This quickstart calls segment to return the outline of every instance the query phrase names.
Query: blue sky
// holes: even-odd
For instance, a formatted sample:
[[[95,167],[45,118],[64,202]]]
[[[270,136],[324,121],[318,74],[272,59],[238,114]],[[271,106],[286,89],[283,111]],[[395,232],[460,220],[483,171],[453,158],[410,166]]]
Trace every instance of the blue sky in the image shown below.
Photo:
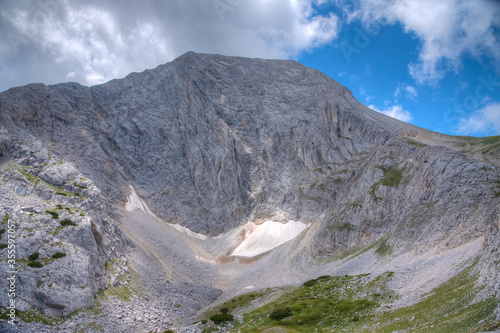
[[[149,0],[139,1],[129,0],[113,1],[89,0],[84,2],[75,0],[0,0],[0,91],[34,82],[49,84],[72,81],[87,85],[94,85],[168,62],[188,51],[263,58],[293,59],[324,72],[350,89],[358,100],[375,110],[418,126],[447,134],[481,136],[500,135],[500,2],[495,0],[362,0],[193,0],[173,1]]]

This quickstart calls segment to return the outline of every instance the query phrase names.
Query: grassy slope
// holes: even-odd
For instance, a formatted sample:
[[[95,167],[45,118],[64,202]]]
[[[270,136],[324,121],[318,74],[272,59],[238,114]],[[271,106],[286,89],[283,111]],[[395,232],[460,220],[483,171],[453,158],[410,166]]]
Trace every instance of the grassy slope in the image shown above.
[[[500,324],[494,321],[493,313],[499,304],[499,300],[491,299],[475,304],[471,304],[478,290],[474,287],[478,278],[471,275],[472,266],[423,296],[420,302],[404,308],[391,309],[390,305],[397,296],[386,286],[393,276],[393,272],[388,272],[371,281],[363,276],[323,277],[307,282],[303,286],[287,288],[281,296],[273,301],[245,314],[242,323],[235,323],[231,332],[259,332],[279,326],[281,332],[392,332],[396,331],[415,332],[475,332],[497,328]],[[224,307],[234,314],[239,314],[238,310],[250,301],[256,302],[264,293],[254,293],[237,297],[219,306],[211,314]],[[280,320],[269,319],[269,315],[276,309],[291,309],[291,316]],[[209,320],[204,330],[209,333],[214,329]]]

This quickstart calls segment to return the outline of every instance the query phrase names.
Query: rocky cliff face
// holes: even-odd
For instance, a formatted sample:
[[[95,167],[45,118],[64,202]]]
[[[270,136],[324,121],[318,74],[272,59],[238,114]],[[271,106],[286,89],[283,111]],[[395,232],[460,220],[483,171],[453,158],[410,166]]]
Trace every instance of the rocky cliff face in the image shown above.
[[[326,256],[378,242],[381,253],[421,253],[432,246],[444,251],[484,238],[480,268],[483,283],[493,286],[488,295],[498,295],[498,273],[491,274],[498,252],[500,174],[498,167],[499,141],[497,137],[486,140],[449,137],[411,126],[370,110],[355,99],[350,91],[322,73],[291,61],[264,60],[197,54],[190,52],[168,64],[90,88],[72,82],[51,86],[36,84],[11,89],[0,94],[0,154],[8,163],[3,168],[4,185],[16,194],[6,213],[11,213],[31,192],[46,201],[25,213],[18,209],[15,215],[25,223],[36,223],[37,228],[55,228],[49,216],[39,217],[56,203],[68,208],[64,214],[80,211],[87,213],[75,219],[79,227],[67,227],[62,230],[68,242],[86,250],[86,289],[81,289],[82,301],[66,312],[85,305],[99,284],[99,258],[110,258],[110,243],[124,244],[101,210],[124,204],[132,186],[154,214],[166,222],[183,226],[197,233],[215,236],[250,221],[269,220],[279,221],[298,220],[315,225],[311,245],[313,256]],[[42,186],[43,182],[81,196],[59,196],[49,187]],[[51,283],[45,280],[37,290],[36,299],[45,302],[44,286]],[[40,148],[28,150],[16,142],[35,142]],[[31,210],[35,210],[36,222],[29,222]],[[73,265],[83,262],[75,253]],[[54,151],[63,163],[50,158]],[[48,248],[42,248],[42,256],[50,255]],[[39,247],[32,245],[23,256]]]

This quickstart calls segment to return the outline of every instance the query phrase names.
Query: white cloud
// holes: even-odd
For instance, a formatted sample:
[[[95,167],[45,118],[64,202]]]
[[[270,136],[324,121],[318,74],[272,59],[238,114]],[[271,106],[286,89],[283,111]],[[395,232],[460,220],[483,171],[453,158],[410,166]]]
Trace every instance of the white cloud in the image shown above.
[[[476,111],[467,117],[461,118],[460,122],[456,131],[457,134],[466,135],[500,135],[500,103],[491,103],[480,109]]]
[[[0,34],[0,62],[13,74],[3,77],[0,89],[37,81],[52,83],[64,81],[68,73],[72,73],[71,78],[78,82],[89,85],[124,76],[133,71],[141,71],[167,62],[188,51],[268,58],[295,58],[302,52],[326,44],[336,38],[338,30],[338,17],[332,13],[322,16],[313,11],[313,3],[320,4],[325,1],[311,0],[234,1],[211,0],[207,1],[172,1],[152,0],[139,2],[131,0],[108,2],[93,0],[85,1],[49,0],[42,2],[31,0],[22,1],[4,0],[0,9],[0,30],[8,33]],[[226,6],[218,10],[216,5],[223,2]]]
[[[418,93],[415,87],[410,86],[405,84],[399,84],[397,88],[394,94],[394,95],[396,98],[400,96],[403,92],[405,94],[406,98],[408,98],[414,100],[417,96],[418,98]]]
[[[415,34],[421,41],[422,45],[417,62],[409,64],[409,72],[418,83],[435,83],[445,76],[447,71],[456,71],[462,66],[461,57],[467,54],[477,57],[486,56],[491,58],[500,65],[500,41],[495,29],[500,28],[500,7],[495,0],[396,0],[389,2],[374,0],[359,1],[359,7],[357,11],[353,12],[352,16],[362,19],[366,23],[374,21],[390,23],[401,22],[406,32]]]
[[[381,110],[374,105],[369,105],[369,108],[391,117],[407,123],[412,122],[413,118],[413,115],[408,111],[403,109],[401,105],[395,105],[390,107],[383,110]]]

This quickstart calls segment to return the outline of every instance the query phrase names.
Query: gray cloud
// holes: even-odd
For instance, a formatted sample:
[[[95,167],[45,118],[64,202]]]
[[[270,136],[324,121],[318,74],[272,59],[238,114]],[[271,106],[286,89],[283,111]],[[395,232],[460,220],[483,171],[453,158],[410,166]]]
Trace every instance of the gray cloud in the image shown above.
[[[33,82],[42,82],[48,84],[67,81],[74,81],[89,85],[100,83],[167,62],[188,51],[270,58],[294,58],[301,52],[331,42],[337,35],[338,20],[335,15],[321,16],[314,13],[311,2],[316,0],[247,0],[163,1],[159,0],[139,1],[128,0],[124,1],[28,0],[4,0],[0,9],[0,66],[4,67],[0,74],[0,90]]]

